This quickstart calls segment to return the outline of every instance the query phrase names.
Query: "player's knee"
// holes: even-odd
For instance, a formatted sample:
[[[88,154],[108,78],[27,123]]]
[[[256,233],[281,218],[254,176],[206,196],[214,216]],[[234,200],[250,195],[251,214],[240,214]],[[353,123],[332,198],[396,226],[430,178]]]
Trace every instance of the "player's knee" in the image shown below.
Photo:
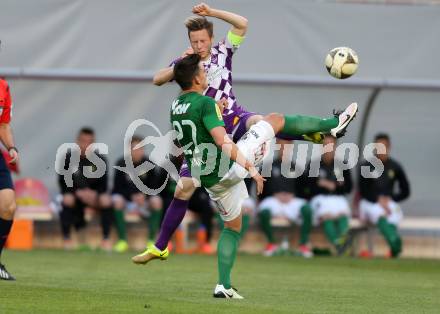
[[[105,208],[113,206],[112,205],[112,201],[110,195],[106,194],[100,194],[99,197],[99,205],[101,208]]]
[[[264,117],[264,120],[271,124],[275,131],[275,133],[278,133],[284,126],[285,118],[284,120],[284,115],[279,113],[271,113]]]
[[[189,200],[194,192],[196,188],[192,179],[190,178],[181,178],[178,183],[174,194],[174,198],[175,198],[183,200]]]
[[[123,210],[125,207],[125,202],[123,198],[121,197],[115,197],[113,200],[113,206],[115,210]]]
[[[241,232],[242,224],[242,217],[240,216],[230,221],[225,221],[224,224],[225,228],[227,228],[239,233]]]
[[[1,218],[8,220],[12,220],[17,207],[16,204],[15,200],[11,199],[13,200],[8,200],[8,201],[3,203],[3,205],[1,209]]]
[[[68,193],[63,195],[62,204],[67,207],[74,207],[75,205],[75,196],[72,194]]]
[[[153,210],[161,210],[163,207],[163,202],[161,197],[156,195],[157,196],[152,196],[149,200],[149,207]]]

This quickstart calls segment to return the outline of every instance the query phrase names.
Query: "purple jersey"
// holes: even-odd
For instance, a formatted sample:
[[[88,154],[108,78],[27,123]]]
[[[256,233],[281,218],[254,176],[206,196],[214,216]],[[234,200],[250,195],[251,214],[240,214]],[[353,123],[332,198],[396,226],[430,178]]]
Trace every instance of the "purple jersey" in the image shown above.
[[[235,137],[235,133],[244,133],[237,129],[239,119],[247,120],[249,114],[245,109],[238,105],[237,101],[232,88],[232,57],[239,47],[239,45],[233,45],[228,38],[227,36],[211,48],[211,55],[206,61],[202,61],[207,75],[208,86],[204,93],[204,95],[211,97],[218,101],[223,98],[227,98],[228,104],[223,113],[223,116],[227,132]],[[171,65],[175,64],[178,59],[172,62]]]
[[[213,98],[217,101],[223,98],[228,99],[228,105],[224,112],[225,116],[232,114],[234,110],[238,107],[236,98],[233,92],[232,85],[232,59],[233,55],[240,46],[234,45],[226,38],[221,41],[211,48],[211,54],[208,60],[202,62],[205,68],[208,82],[208,86],[204,93],[205,95]]]

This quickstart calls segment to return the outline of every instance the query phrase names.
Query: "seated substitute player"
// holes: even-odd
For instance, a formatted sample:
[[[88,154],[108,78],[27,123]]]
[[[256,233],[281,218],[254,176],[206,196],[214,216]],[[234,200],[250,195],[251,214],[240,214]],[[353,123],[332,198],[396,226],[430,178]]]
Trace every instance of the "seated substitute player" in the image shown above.
[[[301,171],[296,169],[294,162],[283,164],[282,160],[286,144],[290,144],[291,141],[277,139],[277,144],[280,144],[280,149],[275,159],[272,164],[271,176],[267,178],[264,191],[260,196],[261,202],[259,205],[259,211],[258,216],[261,227],[268,241],[264,255],[271,256],[277,252],[278,248],[275,242],[271,220],[272,217],[285,217],[291,222],[301,226],[299,246],[299,252],[306,258],[314,256],[309,246],[309,236],[312,226],[312,210],[306,200],[300,197],[302,194],[301,190],[304,186],[304,179],[301,175],[297,178],[287,177],[285,171]]]
[[[243,41],[247,28],[247,19],[241,16],[231,12],[211,8],[205,4],[194,6],[192,12],[200,16],[187,19],[186,24],[191,48],[184,52],[183,57],[191,53],[195,53],[200,55],[208,80],[208,87],[204,90],[203,94],[214,98],[221,107],[227,133],[231,134],[234,142],[241,138],[246,131],[254,124],[263,119],[263,115],[250,112],[238,105],[232,86],[232,57]],[[357,112],[357,104],[353,103],[344,112],[331,118],[323,119],[316,117],[297,115],[284,115],[284,127],[277,133],[277,137],[288,139],[305,139],[318,142],[322,141],[322,135],[318,132],[330,133],[334,136],[341,137]],[[195,190],[187,164],[184,162],[181,168],[180,176],[185,178],[186,182],[182,187],[177,187],[174,198],[166,212],[159,236],[155,245],[163,254],[172,235],[182,221],[188,206],[188,201]],[[218,18],[232,25],[226,37],[213,46],[213,23],[207,20],[205,16]],[[161,85],[174,79],[173,68],[179,58],[168,67],[158,71],[154,77],[154,84]]]
[[[87,248],[85,233],[86,222],[85,219],[85,208],[89,207],[100,210],[101,222],[103,237],[101,248],[107,251],[111,250],[110,234],[113,215],[111,196],[107,192],[107,186],[108,170],[106,158],[100,154],[96,154],[100,159],[106,163],[106,170],[104,175],[99,178],[87,178],[84,174],[84,167],[90,167],[95,171],[98,167],[86,157],[86,150],[91,144],[95,143],[95,134],[94,130],[88,127],[83,127],[79,132],[77,138],[77,143],[80,149],[79,167],[73,174],[73,183],[72,187],[67,186],[63,175],[58,175],[58,181],[62,196],[62,209],[60,213],[60,219],[65,249],[73,249],[73,244],[71,238],[71,227],[73,226],[77,232],[80,247]],[[72,153],[70,150],[66,155],[64,170],[68,170]]]
[[[14,214],[16,209],[16,205],[14,188],[10,172],[3,156],[0,152],[0,258],[12,226]],[[9,86],[5,79],[0,78],[0,141],[6,148],[11,158],[9,162],[15,164],[18,160],[18,151],[15,147],[12,131],[10,124],[12,103]],[[10,274],[0,260],[0,279],[5,280],[15,280],[14,276]]]
[[[140,191],[133,182],[128,174],[121,171],[115,170],[112,195],[115,223],[119,239],[113,249],[117,252],[121,253],[127,251],[128,247],[126,225],[124,218],[124,210],[136,210],[148,219],[148,242],[153,244],[160,226],[163,206],[163,201],[161,195],[154,195],[148,196]],[[139,177],[143,184],[151,189],[155,189],[161,186],[167,176],[166,172],[160,167],[156,166],[146,173],[140,174]],[[132,137],[131,146],[131,156],[134,168],[148,161],[148,159],[143,148],[139,148],[135,149],[135,146],[141,142],[142,138],[136,135]],[[125,167],[126,165],[124,157],[122,157],[117,161],[116,166]]]
[[[347,234],[349,230],[349,219],[351,215],[350,206],[345,196],[351,192],[353,186],[351,176],[350,170],[341,170],[335,162],[336,138],[327,135],[324,139],[324,146],[332,149],[322,155],[322,159],[319,166],[319,173],[317,177],[309,177],[310,187],[313,197],[310,203],[313,209],[314,225],[322,224],[326,236],[328,240],[335,248],[338,254],[341,255],[346,247]],[[338,175],[342,175],[344,181],[338,181]]]
[[[408,198],[410,194],[410,186],[405,172],[400,164],[395,160],[389,156],[391,145],[389,135],[382,133],[376,135],[375,142],[384,146],[386,150],[384,153],[376,153],[376,157],[383,163],[384,169],[382,174],[377,178],[365,178],[360,172],[359,177],[359,188],[361,199],[359,206],[361,219],[376,225],[387,242],[390,248],[392,257],[398,257],[402,250],[402,241],[398,231],[398,225],[402,219],[403,215],[398,203]],[[369,161],[364,161],[361,166],[369,166],[372,171],[373,167]]]

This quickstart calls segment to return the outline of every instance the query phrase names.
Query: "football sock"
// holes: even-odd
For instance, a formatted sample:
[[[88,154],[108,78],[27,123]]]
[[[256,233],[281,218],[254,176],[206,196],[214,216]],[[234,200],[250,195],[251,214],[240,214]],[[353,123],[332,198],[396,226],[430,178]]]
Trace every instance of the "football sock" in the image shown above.
[[[151,214],[148,220],[148,239],[152,241],[154,241],[156,237],[157,231],[159,230],[160,226],[160,222],[161,218],[162,210],[157,210],[153,209],[152,211],[151,209]]]
[[[349,229],[349,221],[347,216],[342,216],[337,219],[337,236],[338,238],[346,235]]]
[[[124,218],[124,211],[115,209],[114,212],[115,223],[118,235],[119,240],[123,240],[126,241],[127,239],[126,228],[126,224]]]
[[[259,214],[258,213],[261,228],[267,239],[269,243],[274,243],[274,239],[272,227],[271,222],[271,213],[269,209],[262,209]]]
[[[385,217],[380,217],[377,223],[377,226],[387,242],[390,247],[392,256],[395,257],[402,251],[402,240],[399,235],[397,231],[397,227],[394,225],[389,223]]]
[[[218,251],[218,264],[219,280],[219,284],[223,285],[227,289],[231,289],[231,281],[230,276],[233,265],[236,257],[238,244],[240,237],[240,233],[237,232],[228,228],[224,228],[220,236],[217,249]]]
[[[390,247],[392,253],[398,251],[401,244],[401,241],[397,233],[397,228],[396,228],[392,225],[388,223],[387,219],[384,217],[380,217],[377,224],[378,228],[384,237]]]
[[[167,210],[164,218],[162,224],[160,231],[159,236],[155,244],[158,249],[163,250],[167,247],[169,241],[170,241],[171,237],[184,218],[187,207],[189,201],[185,200],[182,200],[174,198],[170,204]]]
[[[312,227],[312,210],[309,205],[305,205],[300,208],[302,219],[302,224],[300,230],[300,244],[303,245],[308,243],[309,241],[309,237]]]
[[[284,135],[293,136],[299,136],[305,134],[317,132],[329,133],[331,129],[336,127],[339,123],[339,119],[336,117],[324,119],[317,117],[310,116],[292,115],[285,115],[285,123],[283,128],[280,133]]]
[[[388,227],[393,235],[393,243],[391,247],[391,252],[393,257],[396,257],[401,253],[402,249],[402,241],[400,236],[398,233],[397,226],[393,224],[388,223],[389,225]]]
[[[13,222],[13,220],[7,220],[0,218],[0,257],[2,252],[2,251],[7,239],[11,229]]]
[[[240,233],[240,238],[242,239],[246,233],[249,227],[250,217],[248,214],[244,214],[243,216],[242,214],[242,227]]]
[[[113,220],[113,208],[109,207],[110,208],[101,208],[101,221],[103,237],[105,239],[109,239],[111,228],[111,227]]]
[[[334,245],[338,244],[337,243],[337,235],[335,225],[333,220],[324,220],[323,223],[324,232],[328,240]]]

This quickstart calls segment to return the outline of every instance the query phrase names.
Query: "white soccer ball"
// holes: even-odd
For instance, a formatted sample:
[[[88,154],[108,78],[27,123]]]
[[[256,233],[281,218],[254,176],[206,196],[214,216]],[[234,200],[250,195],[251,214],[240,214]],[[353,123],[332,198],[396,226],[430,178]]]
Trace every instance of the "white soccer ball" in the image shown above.
[[[325,59],[325,65],[329,73],[334,77],[340,79],[345,79],[351,76],[356,73],[358,66],[359,61],[356,52],[350,48],[346,47],[338,47],[331,50],[327,55]]]

